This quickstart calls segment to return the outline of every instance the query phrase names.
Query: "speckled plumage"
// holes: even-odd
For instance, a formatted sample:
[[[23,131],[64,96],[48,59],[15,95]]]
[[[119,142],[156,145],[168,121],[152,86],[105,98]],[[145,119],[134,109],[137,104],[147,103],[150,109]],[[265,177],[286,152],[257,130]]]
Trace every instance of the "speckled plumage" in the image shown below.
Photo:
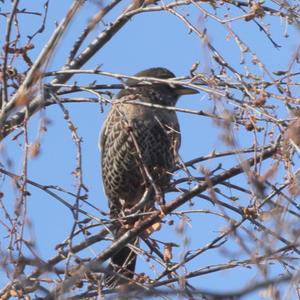
[[[130,208],[141,199],[146,187],[150,185],[149,179],[145,174],[145,168],[149,171],[156,185],[162,192],[169,182],[171,177],[170,172],[175,166],[180,144],[180,130],[177,117],[174,111],[126,103],[127,100],[153,103],[168,106],[175,106],[180,94],[195,93],[195,91],[181,87],[171,87],[166,84],[157,83],[135,87],[129,87],[137,83],[130,79],[126,83],[129,88],[121,91],[116,97],[117,101],[112,107],[103,126],[100,143],[102,154],[102,174],[105,192],[108,199],[111,217],[116,218],[123,212],[124,208]],[[174,74],[163,68],[152,68],[134,75],[139,77],[172,78]],[[126,247],[112,258],[112,263],[121,266],[131,251]],[[125,268],[129,269],[125,276],[132,277],[135,265],[135,255],[132,255],[132,260]],[[121,226],[115,233],[116,238],[122,233]]]

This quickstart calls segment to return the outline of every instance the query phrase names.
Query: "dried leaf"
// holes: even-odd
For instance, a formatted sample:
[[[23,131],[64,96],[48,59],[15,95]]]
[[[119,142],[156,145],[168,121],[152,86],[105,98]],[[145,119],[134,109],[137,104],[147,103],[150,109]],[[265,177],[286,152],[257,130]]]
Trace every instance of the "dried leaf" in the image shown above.
[[[244,18],[247,22],[255,18],[256,17],[262,18],[265,14],[264,10],[260,3],[253,2],[251,6],[252,11],[248,14]]]
[[[149,283],[150,281],[149,275],[148,277],[145,273],[140,273],[136,275],[136,279],[138,282],[143,284],[144,283]]]
[[[243,213],[245,216],[246,217],[251,219],[255,219],[258,218],[259,214],[256,208],[254,207],[245,207],[243,208],[242,209]]]
[[[255,128],[252,122],[248,122],[245,124],[245,128],[248,132],[249,131],[255,130],[253,129]]]
[[[257,2],[253,2],[251,6],[252,10],[254,11],[256,16],[259,17],[263,17],[265,14],[264,10],[260,3]]]
[[[29,148],[29,157],[32,158],[36,158],[40,153],[40,143],[33,143],[35,144],[31,144]]]
[[[265,105],[267,97],[267,93],[263,90],[261,90],[260,93],[259,97],[255,99],[253,103],[255,106],[260,107],[264,105]]]
[[[150,235],[155,231],[159,231],[161,228],[161,224],[162,223],[158,222],[154,224],[153,225],[145,230],[145,231],[148,236]]]
[[[169,263],[173,256],[172,254],[172,250],[173,244],[169,243],[167,244],[165,244],[164,249],[163,258],[164,262]]]

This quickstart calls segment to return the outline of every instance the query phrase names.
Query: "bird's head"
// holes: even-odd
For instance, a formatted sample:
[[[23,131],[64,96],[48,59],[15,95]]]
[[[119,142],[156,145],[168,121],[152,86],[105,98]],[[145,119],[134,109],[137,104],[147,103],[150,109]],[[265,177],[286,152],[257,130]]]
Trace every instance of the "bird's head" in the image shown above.
[[[129,88],[121,91],[117,96],[119,98],[129,95],[135,94],[144,96],[142,101],[146,101],[152,103],[170,106],[175,106],[177,101],[181,95],[194,94],[198,93],[198,91],[194,89],[180,85],[173,85],[167,83],[155,82],[142,82],[135,79],[128,79],[125,83]],[[145,77],[161,79],[168,79],[176,77],[172,72],[165,68],[152,68],[141,71],[134,75],[134,77]]]

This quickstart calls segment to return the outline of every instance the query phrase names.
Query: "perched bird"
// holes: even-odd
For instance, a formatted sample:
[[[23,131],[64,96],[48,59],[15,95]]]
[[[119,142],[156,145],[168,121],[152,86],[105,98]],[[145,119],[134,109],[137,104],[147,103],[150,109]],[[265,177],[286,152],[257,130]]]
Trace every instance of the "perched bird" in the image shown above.
[[[100,141],[103,184],[109,205],[111,218],[116,219],[122,216],[141,199],[147,187],[154,186],[163,193],[171,178],[171,171],[175,166],[177,160],[180,143],[180,130],[178,121],[175,111],[138,104],[126,103],[126,101],[135,101],[166,106],[175,106],[180,95],[195,94],[197,90],[178,85],[171,85],[164,83],[149,83],[140,84],[137,80],[129,79],[125,83],[127,88],[119,92],[116,97],[117,101],[113,104],[102,129]],[[111,270],[131,279],[135,273],[136,254],[126,246],[111,258]],[[169,79],[176,76],[166,68],[151,68],[135,74],[136,77],[147,77],[163,79]],[[107,281],[111,287],[125,282],[116,276],[112,276]],[[126,231],[121,225],[125,224],[120,221],[114,233],[115,240]]]

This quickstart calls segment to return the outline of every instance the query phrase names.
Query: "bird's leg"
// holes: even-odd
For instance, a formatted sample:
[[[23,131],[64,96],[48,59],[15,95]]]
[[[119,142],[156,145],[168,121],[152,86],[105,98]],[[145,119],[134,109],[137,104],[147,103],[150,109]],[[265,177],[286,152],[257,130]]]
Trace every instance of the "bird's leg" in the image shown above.
[[[154,201],[153,200],[153,189],[151,186],[145,188],[144,192],[140,198],[138,202],[136,202],[133,206],[131,203],[130,207],[126,201],[120,201],[122,208],[120,211],[120,220],[119,220],[122,226],[128,228],[130,224],[131,225],[134,224],[136,220],[138,215],[141,211],[143,212],[147,212],[148,208],[153,206]]]
[[[150,197],[153,191],[153,188],[151,187],[147,187],[149,188],[146,188],[144,193],[140,200],[132,207],[126,211],[127,213],[127,215],[133,214],[137,214],[139,210],[143,208],[147,205],[149,208],[149,202],[151,201],[151,197]]]

